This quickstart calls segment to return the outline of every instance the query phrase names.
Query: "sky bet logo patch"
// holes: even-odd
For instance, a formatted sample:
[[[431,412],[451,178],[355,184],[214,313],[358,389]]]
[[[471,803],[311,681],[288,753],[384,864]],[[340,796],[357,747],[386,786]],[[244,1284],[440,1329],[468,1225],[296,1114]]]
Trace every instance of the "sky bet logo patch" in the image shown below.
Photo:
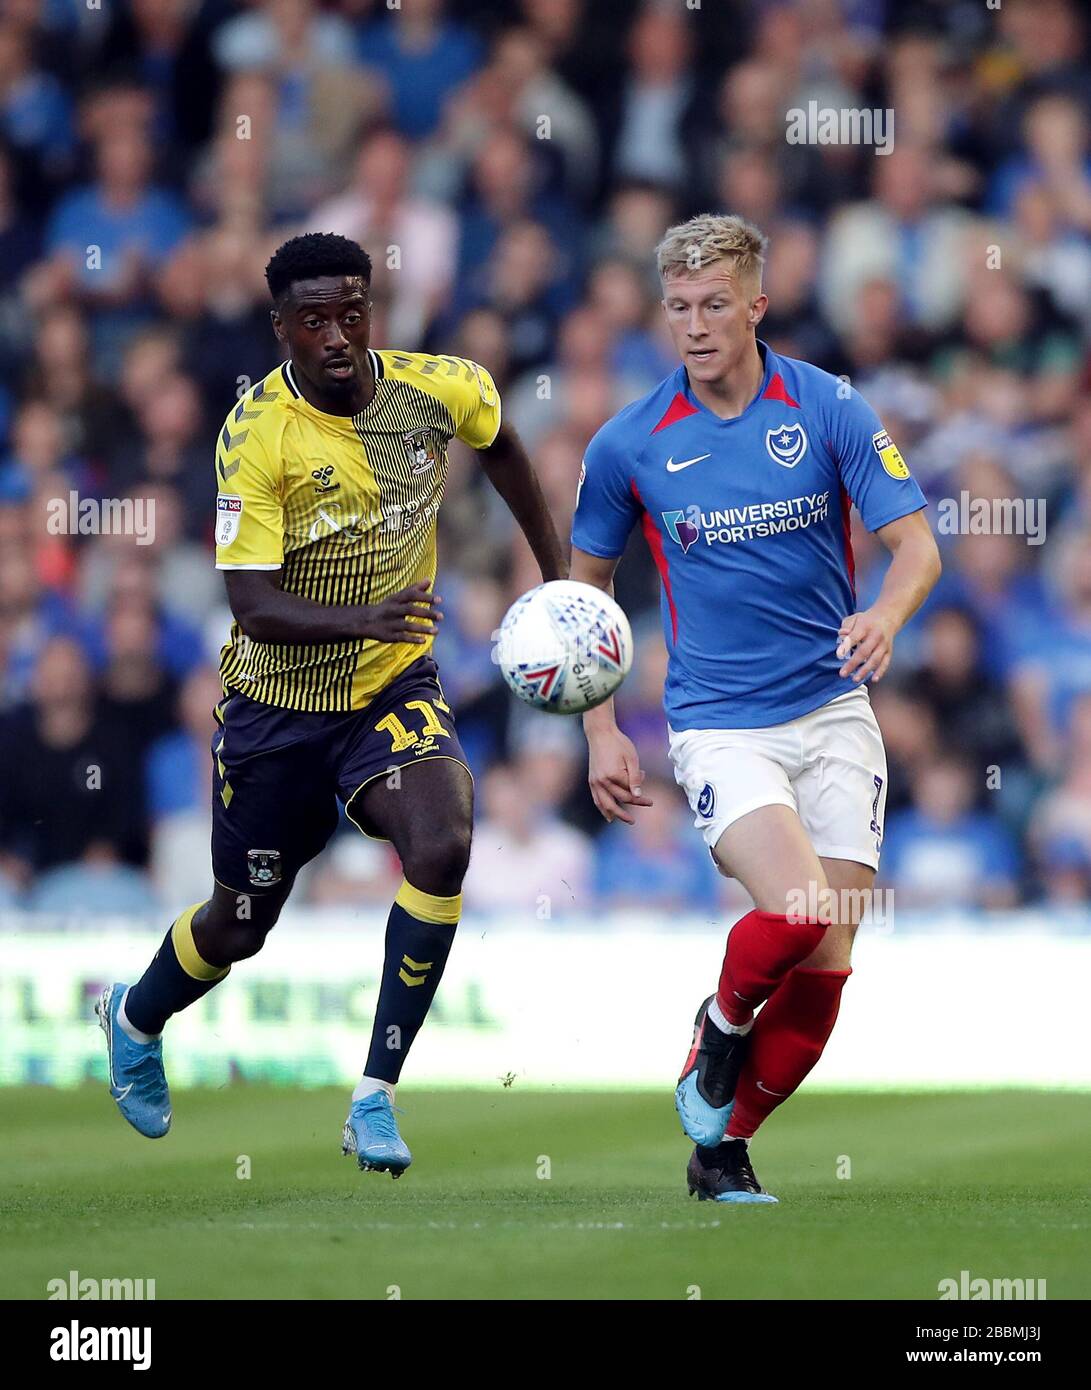
[[[243,499],[238,495],[218,494],[216,501],[216,517],[215,544],[222,547],[232,544],[238,535],[243,511]]]
[[[663,521],[672,540],[682,548],[684,553],[695,543],[700,534],[696,525],[685,519],[685,511],[680,509],[661,512]]]
[[[873,446],[878,454],[884,469],[888,475],[897,480],[903,480],[909,478],[910,472],[899,451],[886,430],[881,430],[874,434],[872,440]]]

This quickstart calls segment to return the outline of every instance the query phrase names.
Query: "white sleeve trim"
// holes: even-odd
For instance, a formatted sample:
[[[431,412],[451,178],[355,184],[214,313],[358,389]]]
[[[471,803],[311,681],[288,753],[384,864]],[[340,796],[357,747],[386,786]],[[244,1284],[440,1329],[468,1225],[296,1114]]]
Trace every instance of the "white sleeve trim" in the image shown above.
[[[282,562],[274,563],[236,563],[216,562],[216,570],[239,570],[262,571],[275,571],[282,568]]]

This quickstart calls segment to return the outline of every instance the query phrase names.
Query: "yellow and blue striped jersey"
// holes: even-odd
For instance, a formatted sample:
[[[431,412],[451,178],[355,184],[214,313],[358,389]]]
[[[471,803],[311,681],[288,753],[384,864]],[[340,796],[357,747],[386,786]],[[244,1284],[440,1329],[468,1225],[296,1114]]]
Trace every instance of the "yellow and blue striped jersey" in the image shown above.
[[[327,414],[304,400],[288,361],[251,389],[228,415],[216,446],[216,562],[219,569],[282,569],[282,589],[328,605],[374,604],[419,580],[435,580],[436,525],[446,477],[448,440],[456,436],[478,450],[491,444],[500,427],[501,404],[489,372],[472,362],[457,357],[368,349],[377,390],[370,404],[353,417]],[[220,660],[224,690],[237,690],[260,702],[300,711],[346,711],[363,708],[378,692],[432,645],[359,640],[303,645],[256,642],[234,625]]]

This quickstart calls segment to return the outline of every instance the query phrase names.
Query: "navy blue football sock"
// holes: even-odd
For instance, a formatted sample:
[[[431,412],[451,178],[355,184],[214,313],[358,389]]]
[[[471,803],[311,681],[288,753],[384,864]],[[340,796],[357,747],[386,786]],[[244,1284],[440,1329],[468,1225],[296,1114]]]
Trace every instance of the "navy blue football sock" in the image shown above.
[[[167,1018],[201,998],[229,973],[230,966],[214,966],[203,960],[194,943],[192,925],[194,914],[206,904],[200,903],[186,909],[171,927],[152,961],[139,981],[128,990],[125,1000],[125,1017],[135,1028],[148,1035],[161,1034]]]
[[[365,1076],[391,1083],[397,1082],[408,1051],[427,1014],[439,984],[455,933],[461,909],[461,894],[445,897],[424,893],[404,880],[391,909],[386,931],[384,967]]]

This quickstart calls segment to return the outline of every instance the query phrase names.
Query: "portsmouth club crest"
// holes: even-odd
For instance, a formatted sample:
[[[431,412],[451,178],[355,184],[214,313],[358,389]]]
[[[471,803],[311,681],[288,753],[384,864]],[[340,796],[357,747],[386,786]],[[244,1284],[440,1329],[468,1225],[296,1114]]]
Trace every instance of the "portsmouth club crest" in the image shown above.
[[[418,475],[423,474],[434,468],[436,463],[436,445],[432,431],[425,429],[408,433],[403,436],[411,460],[412,472]]]
[[[786,468],[794,468],[806,453],[808,442],[802,424],[784,425],[766,431],[766,448],[771,458],[777,463]]]

